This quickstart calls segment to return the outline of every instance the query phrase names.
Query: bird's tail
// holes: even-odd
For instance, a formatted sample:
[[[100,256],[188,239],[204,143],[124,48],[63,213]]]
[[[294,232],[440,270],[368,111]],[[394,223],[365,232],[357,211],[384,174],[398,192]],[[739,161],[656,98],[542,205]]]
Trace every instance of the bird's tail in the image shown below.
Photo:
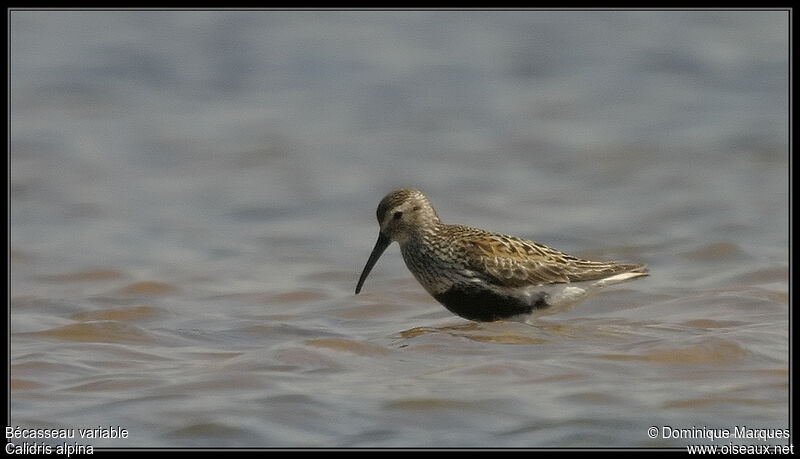
[[[599,280],[593,283],[592,285],[598,287],[603,287],[616,284],[640,277],[644,277],[649,275],[649,271],[645,265],[641,265],[632,270],[613,275]]]

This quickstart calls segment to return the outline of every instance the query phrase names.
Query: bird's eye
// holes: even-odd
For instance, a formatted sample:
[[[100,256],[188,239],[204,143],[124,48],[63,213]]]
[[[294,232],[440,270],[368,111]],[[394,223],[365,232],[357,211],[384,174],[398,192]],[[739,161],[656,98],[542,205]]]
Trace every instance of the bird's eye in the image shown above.
[[[398,220],[402,217],[403,213],[404,212],[398,211],[393,214],[393,218],[394,220]]]

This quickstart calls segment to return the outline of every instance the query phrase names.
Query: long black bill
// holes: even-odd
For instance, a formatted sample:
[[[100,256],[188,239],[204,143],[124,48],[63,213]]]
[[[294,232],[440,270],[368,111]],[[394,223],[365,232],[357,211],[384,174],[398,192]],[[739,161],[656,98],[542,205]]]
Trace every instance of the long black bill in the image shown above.
[[[386,249],[391,244],[391,239],[380,232],[379,233],[378,239],[372,251],[362,272],[355,290],[355,294],[359,293],[366,278],[377,261]]]

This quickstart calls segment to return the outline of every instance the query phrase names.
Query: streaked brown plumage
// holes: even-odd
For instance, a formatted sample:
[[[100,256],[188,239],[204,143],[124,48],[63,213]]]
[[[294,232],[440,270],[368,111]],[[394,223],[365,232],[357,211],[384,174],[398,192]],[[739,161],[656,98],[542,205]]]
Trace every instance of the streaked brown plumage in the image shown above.
[[[379,238],[364,268],[356,288],[358,294],[366,278],[379,257],[392,241],[398,241],[405,262],[411,272],[427,291],[452,312],[468,319],[483,321],[524,318],[556,312],[574,306],[595,288],[647,275],[646,266],[638,264],[584,260],[528,240],[460,225],[449,225],[442,223],[426,196],[416,189],[404,189],[391,192],[380,203],[376,212],[380,227]]]

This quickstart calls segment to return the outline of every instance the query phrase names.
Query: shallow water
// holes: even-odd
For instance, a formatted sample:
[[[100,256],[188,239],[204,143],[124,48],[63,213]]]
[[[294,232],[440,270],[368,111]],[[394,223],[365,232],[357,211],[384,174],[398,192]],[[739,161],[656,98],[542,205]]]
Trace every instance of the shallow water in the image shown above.
[[[11,15],[11,426],[75,428],[120,426],[130,433],[126,439],[73,440],[103,447],[186,446],[304,447],[435,446],[471,447],[676,446],[710,441],[648,437],[647,428],[788,428],[788,56],[787,12],[274,12],[71,12],[13,11]],[[610,288],[569,312],[547,317],[533,325],[507,322],[475,323],[455,317],[429,297],[406,270],[395,244],[382,256],[358,297],[352,290],[377,235],[374,210],[383,194],[402,185],[425,190],[443,220],[527,237],[579,256],[645,262],[652,276]]]

